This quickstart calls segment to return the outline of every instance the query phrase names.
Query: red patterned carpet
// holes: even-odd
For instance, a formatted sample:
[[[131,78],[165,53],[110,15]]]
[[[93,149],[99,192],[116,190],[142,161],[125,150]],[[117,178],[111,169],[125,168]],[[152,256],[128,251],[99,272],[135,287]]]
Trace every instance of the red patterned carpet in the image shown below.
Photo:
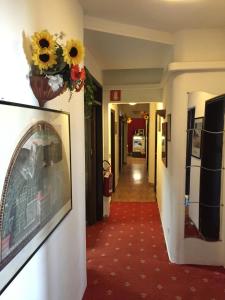
[[[85,294],[83,300],[136,300],[141,299],[164,300],[225,300],[225,273],[224,268],[214,267],[205,267],[186,265],[176,265],[169,262],[167,255],[157,207],[157,203],[112,203],[110,218],[87,229],[87,257],[88,279],[88,286]]]

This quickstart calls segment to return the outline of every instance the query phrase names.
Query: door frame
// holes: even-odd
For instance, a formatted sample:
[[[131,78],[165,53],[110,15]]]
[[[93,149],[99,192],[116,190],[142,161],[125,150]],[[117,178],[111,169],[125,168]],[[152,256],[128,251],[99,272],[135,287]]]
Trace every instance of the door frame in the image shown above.
[[[124,163],[124,125],[123,116],[119,116],[119,172],[121,173],[122,168]]]
[[[115,110],[111,109],[111,169],[113,176],[113,187],[112,189],[114,193],[115,191]]]
[[[146,156],[147,172],[149,169],[149,129],[150,121],[149,117],[146,121],[146,125],[145,140],[145,148]]]
[[[192,143],[192,139],[193,131],[189,129],[193,129],[194,127],[195,109],[195,107],[192,108],[188,109],[187,118],[187,129],[186,148],[186,168],[185,187],[185,195],[189,195],[190,191],[190,176],[191,170],[188,166],[192,165],[191,164],[191,159]]]
[[[157,150],[158,134],[158,117],[160,117],[165,118],[166,116],[166,110],[164,109],[160,109],[162,110],[156,110],[155,115],[155,160],[154,177],[154,188],[155,194],[157,191],[157,152],[158,148]]]
[[[103,150],[103,140],[102,117],[102,91],[103,91],[102,87],[95,78],[94,78],[87,69],[88,74],[89,72],[90,79],[95,88],[94,91],[94,104],[86,110],[88,103],[87,105],[85,101],[85,168],[86,204],[86,221],[88,225],[94,224],[95,223],[103,218],[103,178],[102,172]]]

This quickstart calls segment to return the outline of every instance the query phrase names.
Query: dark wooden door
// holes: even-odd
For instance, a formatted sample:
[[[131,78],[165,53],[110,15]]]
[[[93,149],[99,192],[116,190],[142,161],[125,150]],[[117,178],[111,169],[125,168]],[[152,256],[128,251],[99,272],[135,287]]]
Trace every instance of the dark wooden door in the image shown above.
[[[115,111],[113,110],[111,110],[111,168],[113,176],[113,192],[115,192]]]
[[[89,115],[85,120],[85,170],[86,198],[86,220],[88,225],[94,224],[97,220],[96,209],[97,204],[96,181],[95,170],[96,172],[96,145],[95,141],[96,137],[96,125],[95,110],[96,109],[92,108],[92,116],[90,119]]]
[[[103,184],[102,163],[103,159],[102,130],[102,88],[98,82],[92,77],[91,78],[94,88],[94,92],[95,104],[90,107],[85,101],[85,161],[86,183],[86,221],[88,225],[94,224],[95,223],[103,218]]]
[[[222,172],[224,172],[222,164],[223,152],[224,117],[225,100],[225,96],[223,95],[206,102],[205,106],[204,131],[202,131],[201,156],[200,188],[199,199],[199,229],[204,238],[207,240],[217,241],[220,237],[220,225],[221,187]]]

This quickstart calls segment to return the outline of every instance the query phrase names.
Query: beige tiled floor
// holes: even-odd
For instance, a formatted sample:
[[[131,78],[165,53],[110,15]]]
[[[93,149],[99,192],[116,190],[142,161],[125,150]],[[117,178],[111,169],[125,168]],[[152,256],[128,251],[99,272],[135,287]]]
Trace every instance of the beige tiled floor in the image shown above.
[[[117,202],[151,202],[155,201],[155,195],[153,187],[148,181],[147,175],[146,160],[143,158],[138,158],[128,157],[127,164],[123,167],[116,190],[112,197],[112,201]]]

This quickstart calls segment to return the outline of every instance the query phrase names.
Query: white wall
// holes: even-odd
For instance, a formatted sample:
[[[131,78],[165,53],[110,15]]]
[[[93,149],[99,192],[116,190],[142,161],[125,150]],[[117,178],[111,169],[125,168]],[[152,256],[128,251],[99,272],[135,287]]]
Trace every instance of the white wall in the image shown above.
[[[148,140],[149,146],[149,156],[148,175],[148,179],[150,183],[154,184],[155,166],[155,115],[157,108],[157,103],[150,103],[149,106],[149,142]]]
[[[197,29],[195,30],[186,30],[180,31],[175,34],[174,61],[187,61],[191,62],[208,61],[225,61],[225,54],[224,50],[225,46],[225,30],[219,29]]]
[[[158,85],[129,85],[125,86],[104,86],[104,92],[103,90],[104,99],[109,102],[110,102],[110,90],[121,90],[121,101],[116,103],[120,104],[121,102],[125,103],[134,102],[140,103],[138,102],[154,102],[161,101],[162,97],[162,88]]]
[[[169,73],[164,77],[162,98],[166,114],[171,114],[171,142],[168,142],[168,169],[162,165],[160,169],[159,152],[157,164],[158,173],[157,196],[168,252],[171,261],[179,263],[214,264],[225,265],[225,260],[224,258],[225,250],[223,242],[212,243],[192,238],[184,239],[184,205],[185,183],[186,134],[187,113],[188,101],[188,92],[201,91],[216,95],[225,93],[224,83],[225,77],[225,66],[224,68],[225,54],[224,50],[225,42],[225,31],[217,29],[208,30],[186,30],[180,31],[175,34],[174,56],[173,63],[168,65]]]
[[[85,65],[97,81],[102,85],[103,83],[103,78],[102,69],[99,63],[93,55],[90,49],[86,48],[85,49]]]
[[[85,196],[84,141],[84,118],[83,91],[74,95],[68,104],[69,93],[65,93],[57,99],[48,102],[47,107],[71,112],[71,139],[72,161],[72,177],[73,209],[39,250],[25,266],[1,296],[1,300],[10,300],[14,299],[21,300],[81,300],[86,284],[86,265],[85,224]],[[36,105],[37,102],[32,93],[26,76],[29,70],[23,50],[22,32],[30,35],[35,31],[46,29],[53,33],[63,30],[66,34],[66,38],[77,38],[83,40],[83,12],[77,0],[44,0],[36,1],[26,0],[16,1],[1,1],[0,20],[0,37],[5,46],[0,48],[0,60],[1,68],[0,77],[1,83],[0,94],[5,100]]]
[[[170,259],[175,262],[180,263],[213,264],[220,265],[224,263],[223,250],[223,242],[212,243],[192,238],[184,239],[184,205],[185,183],[185,169],[186,147],[186,128],[188,100],[188,92],[201,90],[213,94],[223,94],[225,90],[223,83],[225,79],[225,71],[208,70],[204,72],[183,72],[181,71],[172,73],[168,82],[167,91],[167,113],[171,113],[172,125],[172,138],[168,145],[168,168],[163,170],[162,178],[161,182],[162,186],[160,198],[161,198],[161,217],[168,250]],[[204,253],[202,250],[204,247]]]

